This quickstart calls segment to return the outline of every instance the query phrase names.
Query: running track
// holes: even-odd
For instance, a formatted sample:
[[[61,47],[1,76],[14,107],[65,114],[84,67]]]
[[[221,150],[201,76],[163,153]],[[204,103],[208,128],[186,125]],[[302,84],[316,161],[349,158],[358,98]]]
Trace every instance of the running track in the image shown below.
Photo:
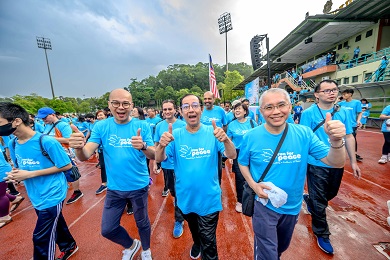
[[[359,154],[364,158],[364,163],[358,163],[363,173],[363,178],[359,180],[354,179],[348,162],[341,187],[338,196],[331,201],[327,211],[331,234],[331,240],[336,253],[333,257],[325,254],[317,247],[315,237],[311,231],[310,215],[302,208],[289,249],[282,255],[282,259],[387,259],[373,247],[380,242],[390,242],[390,228],[385,220],[388,215],[386,201],[390,199],[390,163],[383,165],[376,163],[380,156],[383,142],[383,135],[376,130],[363,130],[358,133]],[[79,163],[82,174],[81,187],[84,197],[72,205],[65,205],[63,212],[70,229],[78,244],[80,250],[70,259],[121,259],[122,247],[103,238],[100,233],[100,223],[105,194],[95,195],[95,190],[100,186],[100,170],[94,167],[96,163]],[[173,221],[173,201],[171,196],[163,198],[161,194],[163,186],[163,175],[152,175],[154,182],[150,189],[149,202],[149,214],[152,227],[151,246],[153,259],[189,259],[189,251],[192,245],[192,240],[186,223],[183,236],[178,239],[172,238]],[[223,195],[223,210],[220,214],[220,218],[217,231],[218,250],[220,259],[253,259],[253,235],[251,219],[235,212],[235,202],[234,175],[225,170],[222,183]],[[0,259],[32,260],[32,234],[36,220],[36,215],[26,195],[24,187],[19,185],[18,189],[26,199],[12,215],[14,221],[0,230]],[[122,218],[122,224],[132,236],[139,238],[133,216],[124,214]],[[71,188],[68,192],[68,199],[72,192]]]

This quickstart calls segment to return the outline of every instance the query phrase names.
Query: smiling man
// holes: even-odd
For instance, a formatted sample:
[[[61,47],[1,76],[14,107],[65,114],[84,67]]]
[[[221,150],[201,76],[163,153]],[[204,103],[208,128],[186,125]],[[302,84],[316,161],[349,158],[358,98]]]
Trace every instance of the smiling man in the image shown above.
[[[290,101],[289,95],[285,90],[278,88],[272,88],[261,95],[259,102],[260,110],[266,122],[250,131],[244,135],[238,159],[240,169],[249,186],[256,192],[256,198],[252,221],[255,238],[254,243],[254,259],[279,259],[281,255],[289,246],[302,203],[302,196],[305,180],[308,155],[329,165],[340,168],[344,166],[345,160],[345,152],[343,138],[345,134],[345,127],[339,120],[330,120],[330,114],[326,114],[325,130],[330,140],[330,147],[324,144],[307,126],[286,123],[292,107]],[[287,124],[288,128],[286,137],[275,159],[263,181],[270,182],[287,193],[287,200],[284,205],[276,207],[268,200],[265,205],[260,202],[260,198],[268,199],[268,195],[263,189],[272,189],[263,183],[258,182],[279,142]]]
[[[84,142],[84,137],[82,133],[74,133],[70,138],[69,143],[71,147],[75,149],[76,155],[82,161],[87,160],[95,151],[102,144],[107,177],[107,193],[103,211],[101,228],[102,235],[106,238],[124,247],[123,255],[123,259],[133,259],[142,244],[143,250],[141,254],[142,260],[151,259],[150,241],[151,229],[148,213],[149,172],[146,163],[146,156],[150,159],[154,159],[154,148],[149,125],[145,124],[142,120],[135,120],[129,115],[133,108],[132,97],[130,93],[123,89],[115,89],[110,94],[108,104],[113,117],[97,122],[87,143]],[[131,238],[128,233],[120,224],[120,220],[128,199],[130,200],[133,206],[134,215],[141,241]]]
[[[333,254],[334,250],[329,239],[330,234],[326,216],[326,209],[328,202],[337,195],[341,182],[343,176],[344,168],[335,168],[324,164],[321,160],[317,160],[309,156],[307,171],[307,177],[308,193],[303,196],[309,212],[312,216],[312,229],[317,238],[317,244],[323,251],[329,254]],[[313,131],[327,146],[331,145],[328,140],[328,136],[325,131],[324,126],[321,124],[327,113],[333,113],[332,119],[341,121],[346,126],[345,146],[348,153],[352,170],[356,179],[360,178],[361,172],[357,164],[355,156],[355,141],[352,135],[352,125],[348,117],[350,112],[343,107],[339,108],[335,103],[339,92],[338,86],[336,82],[332,80],[323,80],[314,88],[314,94],[318,101],[316,105],[309,107],[307,110],[303,111],[300,124],[310,127]]]
[[[192,94],[187,94],[182,98],[180,102],[182,114],[187,124],[186,126],[172,131],[172,124],[169,124],[168,131],[164,132],[159,140],[159,144],[156,149],[156,161],[162,161],[172,158],[174,166],[176,179],[175,184],[177,204],[189,226],[192,235],[193,243],[190,253],[191,259],[198,259],[201,255],[203,259],[218,259],[216,235],[219,213],[222,209],[221,190],[218,180],[218,167],[217,162],[218,152],[223,153],[229,158],[234,159],[236,155],[235,147],[222,128],[216,126],[214,121],[211,122],[212,126],[205,125],[199,122],[202,112],[201,100],[196,96]]]

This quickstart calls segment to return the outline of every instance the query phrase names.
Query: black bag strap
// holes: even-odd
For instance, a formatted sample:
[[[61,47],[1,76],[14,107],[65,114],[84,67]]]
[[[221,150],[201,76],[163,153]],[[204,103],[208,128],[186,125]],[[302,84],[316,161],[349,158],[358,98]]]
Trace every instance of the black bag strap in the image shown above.
[[[17,137],[16,137],[12,139],[12,147],[15,154],[16,145],[16,141]],[[15,168],[19,168],[17,158],[15,155],[15,159],[14,164]]]
[[[50,134],[50,133],[60,121],[59,119],[57,122],[55,122],[48,132],[45,134]]]
[[[331,115],[333,117],[335,113],[339,111],[340,110],[340,106],[337,104],[335,104],[332,112]],[[322,119],[324,120],[320,122],[313,130],[314,133],[317,130],[325,123],[326,119]],[[321,113],[320,107],[319,109],[318,105],[317,104],[317,106]],[[322,116],[322,113],[321,114]]]
[[[287,134],[288,130],[288,124],[287,122],[282,136],[277,146],[276,150],[275,150],[271,159],[267,166],[258,182],[259,183],[263,181],[265,177],[272,165],[283,143]]]
[[[55,165],[55,164],[52,160],[47,152],[44,148],[42,142],[43,137],[47,135],[48,134],[42,134],[39,139],[39,143],[41,152],[43,156],[44,156]],[[50,131],[49,132],[50,134]]]

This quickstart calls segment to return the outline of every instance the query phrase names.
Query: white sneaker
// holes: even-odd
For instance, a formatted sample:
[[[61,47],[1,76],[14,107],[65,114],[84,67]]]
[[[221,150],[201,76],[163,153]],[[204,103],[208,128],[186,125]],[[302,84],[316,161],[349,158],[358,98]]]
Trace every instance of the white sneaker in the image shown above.
[[[387,217],[387,221],[389,226],[390,226],[390,217]]]
[[[129,248],[122,251],[123,255],[122,260],[132,260],[140,248],[141,244],[139,240],[135,239],[134,240],[133,242],[134,248],[132,249]],[[146,257],[145,259],[147,259]]]
[[[382,156],[378,161],[379,164],[383,164],[387,163],[388,159],[387,156],[383,155]]]
[[[387,201],[387,205],[389,212],[389,216],[390,214],[390,200]]]
[[[151,250],[149,249],[145,251],[142,251],[141,255],[141,259],[144,260],[152,260]]]
[[[242,213],[242,204],[238,202],[237,201],[235,208],[235,209],[238,213]]]

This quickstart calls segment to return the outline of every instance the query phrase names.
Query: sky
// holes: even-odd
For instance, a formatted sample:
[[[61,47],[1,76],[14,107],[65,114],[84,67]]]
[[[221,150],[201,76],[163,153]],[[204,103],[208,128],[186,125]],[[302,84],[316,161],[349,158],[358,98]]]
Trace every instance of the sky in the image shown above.
[[[310,15],[321,14],[326,0],[275,0],[271,1],[259,0],[143,0],[106,0],[102,1],[90,0],[0,0],[0,97],[10,97],[16,95],[29,95],[33,93],[48,98],[52,98],[49,76],[44,50],[37,47],[36,37],[50,38],[52,48],[47,53],[55,96],[78,97],[99,97],[113,89],[127,87],[133,79],[141,80],[151,76],[155,76],[170,65],[177,64],[196,64],[200,62],[207,63],[210,53],[215,64],[224,65],[226,61],[225,35],[220,35],[217,21],[221,14],[227,12],[231,14],[233,29],[227,33],[229,63],[245,62],[251,66],[250,41],[257,34],[268,34],[271,49],[304,20],[307,11]],[[333,0],[333,11],[345,1]]]

